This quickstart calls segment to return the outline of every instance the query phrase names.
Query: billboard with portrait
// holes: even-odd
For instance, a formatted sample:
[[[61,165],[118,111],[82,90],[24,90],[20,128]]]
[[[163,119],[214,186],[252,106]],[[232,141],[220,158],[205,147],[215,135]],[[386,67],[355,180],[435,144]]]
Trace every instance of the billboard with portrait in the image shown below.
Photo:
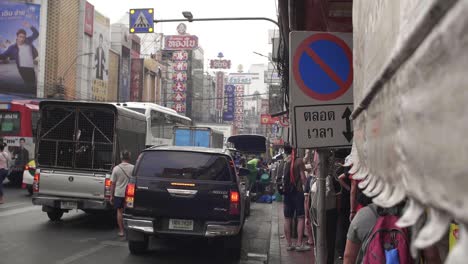
[[[94,19],[93,46],[94,57],[93,66],[93,84],[92,89],[93,99],[97,101],[105,101],[107,97],[109,69],[108,67],[109,63],[110,35],[110,20],[106,17],[99,13],[100,12],[94,11]]]
[[[0,94],[13,95],[24,97],[35,97],[37,94],[37,77],[39,60],[43,54],[39,54],[40,47],[39,38],[40,14],[41,5],[39,5],[40,1],[28,1],[28,3],[19,1],[0,0]]]

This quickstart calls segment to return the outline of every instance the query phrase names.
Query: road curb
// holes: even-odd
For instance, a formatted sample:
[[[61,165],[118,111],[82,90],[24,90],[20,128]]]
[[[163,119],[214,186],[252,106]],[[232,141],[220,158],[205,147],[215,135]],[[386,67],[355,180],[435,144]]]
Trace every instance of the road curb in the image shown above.
[[[278,207],[280,203],[276,201],[272,203],[272,217],[271,221],[270,242],[270,246],[268,256],[268,264],[280,264],[281,262],[280,246],[279,229],[278,208]]]

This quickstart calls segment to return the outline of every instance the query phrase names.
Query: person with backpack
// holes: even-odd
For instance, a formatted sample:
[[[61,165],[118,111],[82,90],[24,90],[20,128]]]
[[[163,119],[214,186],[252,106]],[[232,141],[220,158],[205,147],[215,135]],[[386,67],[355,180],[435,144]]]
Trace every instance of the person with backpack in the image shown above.
[[[282,191],[284,195],[284,214],[285,220],[284,227],[284,231],[287,242],[287,250],[290,251],[295,250],[299,252],[309,251],[311,247],[303,243],[303,238],[305,222],[304,193],[304,188],[303,186],[306,181],[305,173],[306,169],[302,159],[296,159],[295,154],[291,146],[287,145],[284,148],[284,152],[287,156],[285,160],[283,175],[283,189]],[[297,232],[298,236],[296,245],[292,245],[291,232],[292,220],[295,216],[297,219]]]
[[[123,150],[121,158],[122,162],[118,165],[114,167],[111,177],[111,197],[110,201],[114,206],[117,211],[117,221],[119,229],[118,236],[123,237],[124,235],[123,216],[123,212],[125,201],[125,194],[126,188],[128,183],[131,178],[134,167],[134,165],[130,164],[131,156],[130,152]]]
[[[430,264],[442,264],[437,248],[433,246],[422,251],[422,256],[425,262],[420,262],[413,259],[410,252],[411,235],[409,228],[400,228],[395,225],[403,211],[404,203],[391,208],[381,208],[374,204],[370,204],[362,208],[351,222],[348,232],[343,264],[415,264],[419,263]]]

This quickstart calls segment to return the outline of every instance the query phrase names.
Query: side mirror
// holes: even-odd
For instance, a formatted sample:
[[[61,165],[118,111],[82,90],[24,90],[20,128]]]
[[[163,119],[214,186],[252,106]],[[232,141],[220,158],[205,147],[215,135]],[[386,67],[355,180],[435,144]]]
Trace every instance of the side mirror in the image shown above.
[[[249,170],[245,168],[239,168],[239,176],[248,176],[250,174],[250,170]]]

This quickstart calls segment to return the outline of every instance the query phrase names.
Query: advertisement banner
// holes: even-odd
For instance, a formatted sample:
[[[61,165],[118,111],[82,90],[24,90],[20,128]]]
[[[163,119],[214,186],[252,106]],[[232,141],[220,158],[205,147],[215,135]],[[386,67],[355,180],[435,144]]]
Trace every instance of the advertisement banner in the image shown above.
[[[235,126],[239,128],[243,128],[244,116],[244,85],[235,85],[235,117],[234,115],[235,122]]]
[[[144,59],[131,59],[131,75],[130,96],[130,101],[138,101],[138,102],[142,100],[143,87],[144,69]]]
[[[94,11],[93,40],[93,47],[94,55],[93,74],[94,72],[92,90],[93,99],[97,101],[105,101],[107,97],[108,81],[109,70],[108,65],[108,57],[110,46],[110,20],[106,17],[99,13],[100,12]]]
[[[225,101],[225,105],[223,115],[223,120],[226,121],[232,121],[234,120],[235,100],[235,86],[231,85],[226,85],[225,88],[225,96],[226,100]]]
[[[84,33],[87,35],[92,37],[94,32],[94,6],[88,2],[86,2],[85,11],[85,20]]]
[[[44,43],[39,43],[38,39],[39,35],[40,11],[41,6],[38,4],[23,3],[16,1],[2,0],[0,6],[0,90],[2,94],[8,94],[27,97],[35,97],[37,93],[37,68],[39,64],[39,60],[45,54],[39,54],[40,46]],[[28,1],[32,3],[37,1]]]
[[[187,61],[188,59],[188,52],[184,51],[175,51],[177,52],[173,52],[172,59],[174,61]]]
[[[122,48],[121,63],[120,75],[119,96],[120,101],[129,101],[130,99],[130,50],[126,48]]]
[[[223,60],[220,59],[216,60],[211,60],[210,63],[210,68],[213,69],[230,69],[231,67],[231,61],[229,60]]]
[[[188,65],[188,63],[183,61],[178,61],[180,62],[174,62],[173,66],[173,70],[176,71],[187,71]]]
[[[187,88],[185,83],[183,82],[175,82],[172,87],[172,90],[175,92],[186,92],[186,88]]]
[[[271,117],[271,115],[267,114],[261,114],[260,118],[261,120],[261,124],[264,125],[269,125],[276,124],[276,122],[279,122],[279,117]]]
[[[198,37],[194,35],[170,35],[164,37],[164,44],[165,42],[164,49],[167,50],[189,50],[196,49],[198,46]]]
[[[216,108],[219,112],[220,111],[223,109],[223,99],[224,93],[223,89],[224,85],[224,72],[217,72],[216,77]]]

